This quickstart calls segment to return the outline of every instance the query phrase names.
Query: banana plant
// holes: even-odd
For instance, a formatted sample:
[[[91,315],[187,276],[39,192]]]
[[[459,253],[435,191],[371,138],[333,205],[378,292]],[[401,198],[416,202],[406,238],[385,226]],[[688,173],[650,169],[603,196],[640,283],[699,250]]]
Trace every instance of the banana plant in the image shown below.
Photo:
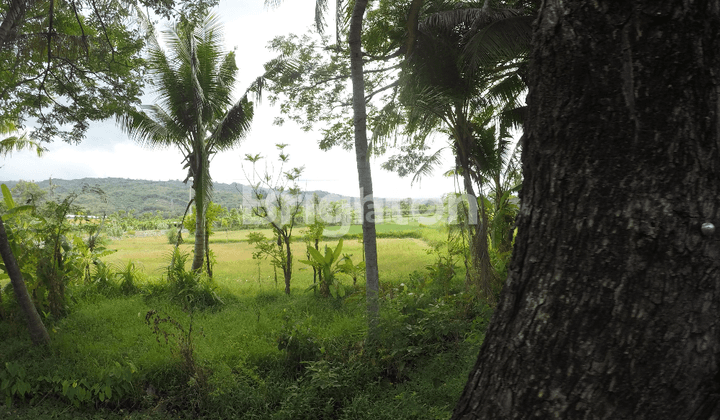
[[[346,289],[335,276],[337,272],[342,272],[341,264],[344,260],[341,255],[344,240],[340,239],[337,246],[333,249],[326,245],[325,248],[325,256],[320,252],[310,245],[306,248],[312,260],[302,260],[299,262],[315,267],[323,273],[321,281],[310,286],[307,290],[312,290],[319,287],[321,296],[326,297],[331,295],[335,298],[343,298],[346,294]]]
[[[353,285],[356,285],[358,277],[364,276],[365,270],[365,261],[362,261],[357,264],[354,264],[351,259],[351,254],[344,254],[343,257],[339,263],[339,270],[343,273],[349,275],[353,280]]]

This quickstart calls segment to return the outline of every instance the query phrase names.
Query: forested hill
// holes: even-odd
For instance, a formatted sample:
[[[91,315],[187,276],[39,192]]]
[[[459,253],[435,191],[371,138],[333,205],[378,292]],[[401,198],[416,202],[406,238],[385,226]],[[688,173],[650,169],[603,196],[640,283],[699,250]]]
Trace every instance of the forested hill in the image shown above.
[[[181,181],[154,181],[117,178],[84,178],[73,180],[54,179],[36,182],[41,189],[48,192],[47,198],[53,197],[60,201],[73,192],[78,195],[74,202],[91,214],[114,213],[118,211],[133,212],[137,215],[144,213],[159,211],[168,216],[182,215],[191,196],[190,188],[191,180],[186,185]],[[230,184],[214,183],[213,201],[227,208],[239,208],[243,201],[242,191],[249,197],[250,188],[240,183]],[[316,192],[319,197],[334,201],[349,198],[322,191],[310,191],[305,195],[309,198]],[[0,181],[5,184],[12,190],[19,181]]]

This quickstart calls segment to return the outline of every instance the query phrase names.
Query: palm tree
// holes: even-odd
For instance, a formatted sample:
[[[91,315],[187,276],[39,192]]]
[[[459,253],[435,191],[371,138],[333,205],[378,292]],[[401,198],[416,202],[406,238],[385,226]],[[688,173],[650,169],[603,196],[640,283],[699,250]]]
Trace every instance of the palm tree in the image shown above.
[[[185,167],[189,169],[186,181],[193,177],[193,183],[196,221],[193,270],[201,270],[205,261],[207,245],[205,218],[206,210],[212,196],[212,182],[209,170],[210,162],[213,154],[233,148],[248,133],[253,116],[253,103],[248,100],[248,91],[236,102],[232,103],[232,95],[237,69],[234,52],[224,53],[222,46],[221,28],[216,16],[208,16],[200,23],[196,25],[183,20],[164,32],[168,49],[166,54],[154,37],[150,42],[150,52],[149,65],[159,98],[159,104],[145,106],[143,111],[135,111],[119,119],[119,123],[129,136],[147,147],[178,147],[183,153]]]
[[[482,7],[469,8],[463,3],[460,8],[434,12],[418,23],[413,44],[408,52],[401,77],[401,100],[408,110],[406,132],[411,133],[428,133],[437,128],[448,135],[449,145],[455,155],[455,173],[461,175],[463,188],[469,197],[477,197],[495,167],[492,151],[496,142],[495,129],[490,127],[490,121],[496,116],[517,116],[517,97],[525,88],[518,71],[522,63],[522,52],[529,42],[529,18],[512,9],[490,9],[487,0]],[[471,262],[467,266],[466,281],[478,285],[483,295],[492,302],[495,276],[490,260],[488,245],[488,217],[483,197],[480,201],[480,224],[466,226],[470,246]],[[428,172],[437,161],[437,154],[420,167],[420,172]]]
[[[521,185],[521,180],[519,154],[521,149],[519,142],[515,146],[507,126],[494,124],[491,119],[477,122],[484,127],[480,136],[475,160],[478,164],[475,169],[480,180],[480,187],[488,192],[482,191],[484,197],[483,204],[490,214],[488,226],[491,248],[500,253],[506,253],[511,251],[514,229],[514,223],[517,207],[512,198],[512,194],[518,193]]]

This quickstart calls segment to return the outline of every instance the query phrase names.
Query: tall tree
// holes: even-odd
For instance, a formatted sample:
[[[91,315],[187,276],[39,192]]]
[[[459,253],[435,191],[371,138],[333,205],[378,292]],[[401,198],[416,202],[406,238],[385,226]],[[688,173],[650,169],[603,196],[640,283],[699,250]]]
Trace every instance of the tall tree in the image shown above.
[[[606,1],[546,0],[536,23],[529,72],[528,118],[522,158],[524,180],[516,242],[509,277],[468,381],[452,419],[720,419],[720,281],[720,242],[713,226],[720,223],[720,70],[720,0],[679,2],[667,0]]]
[[[154,38],[151,42],[149,63],[151,70],[151,75],[156,85],[160,103],[143,107],[145,111],[133,110],[119,119],[120,126],[134,139],[149,147],[178,147],[184,155],[189,178],[193,177],[193,183],[196,221],[193,270],[201,270],[206,257],[205,212],[212,195],[212,181],[209,169],[211,155],[235,147],[249,130],[253,115],[253,105],[246,92],[236,103],[231,102],[237,68],[234,52],[224,53],[222,44],[221,27],[216,17],[208,16],[199,24],[181,20],[165,32],[169,53],[165,52]]]
[[[356,160],[362,209],[362,223],[366,278],[366,291],[367,309],[372,333],[377,321],[378,313],[379,274],[377,262],[377,253],[373,188],[368,149],[366,102],[363,68],[362,33],[363,18],[367,7],[368,0],[356,0],[352,11],[348,41],[350,48],[350,62],[353,91],[353,109],[355,133],[354,132]]]
[[[374,327],[378,312],[379,275],[377,261],[377,250],[375,224],[375,214],[372,179],[369,157],[367,130],[367,120],[365,83],[363,67],[364,57],[362,42],[363,21],[368,4],[368,0],[356,0],[352,8],[349,27],[348,38],[352,87],[352,96],[354,139],[362,213],[363,242],[366,265],[366,297],[371,329]],[[323,10],[327,0],[318,0],[316,10]],[[340,19],[342,11],[339,7],[336,11],[336,19]],[[316,22],[319,29],[322,25],[316,12]],[[346,2],[339,0],[338,7]],[[270,4],[274,2],[267,0]]]

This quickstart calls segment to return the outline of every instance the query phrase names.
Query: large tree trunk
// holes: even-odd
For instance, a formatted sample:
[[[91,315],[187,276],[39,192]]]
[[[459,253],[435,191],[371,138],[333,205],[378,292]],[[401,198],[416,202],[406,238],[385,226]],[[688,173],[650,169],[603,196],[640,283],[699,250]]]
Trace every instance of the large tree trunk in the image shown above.
[[[366,296],[371,332],[375,325],[378,314],[379,275],[378,271],[374,203],[371,171],[368,153],[366,118],[365,90],[363,72],[361,33],[364,14],[367,6],[368,0],[356,0],[350,22],[349,37],[352,85],[353,83],[353,100],[356,160],[358,172],[360,195],[362,202],[362,209],[363,219],[362,223],[364,252],[366,264]]]
[[[31,339],[35,345],[49,344],[50,340],[48,333],[30,297],[25,283],[14,255],[11,250],[7,235],[2,218],[0,218],[0,253],[10,278],[16,299],[22,311],[26,318]]]
[[[530,69],[529,114],[523,151],[524,181],[516,242],[510,273],[475,366],[452,418],[456,419],[720,419],[720,233],[704,236],[700,226],[706,222],[720,225],[720,1],[635,0],[625,1],[546,0],[536,23]]]

